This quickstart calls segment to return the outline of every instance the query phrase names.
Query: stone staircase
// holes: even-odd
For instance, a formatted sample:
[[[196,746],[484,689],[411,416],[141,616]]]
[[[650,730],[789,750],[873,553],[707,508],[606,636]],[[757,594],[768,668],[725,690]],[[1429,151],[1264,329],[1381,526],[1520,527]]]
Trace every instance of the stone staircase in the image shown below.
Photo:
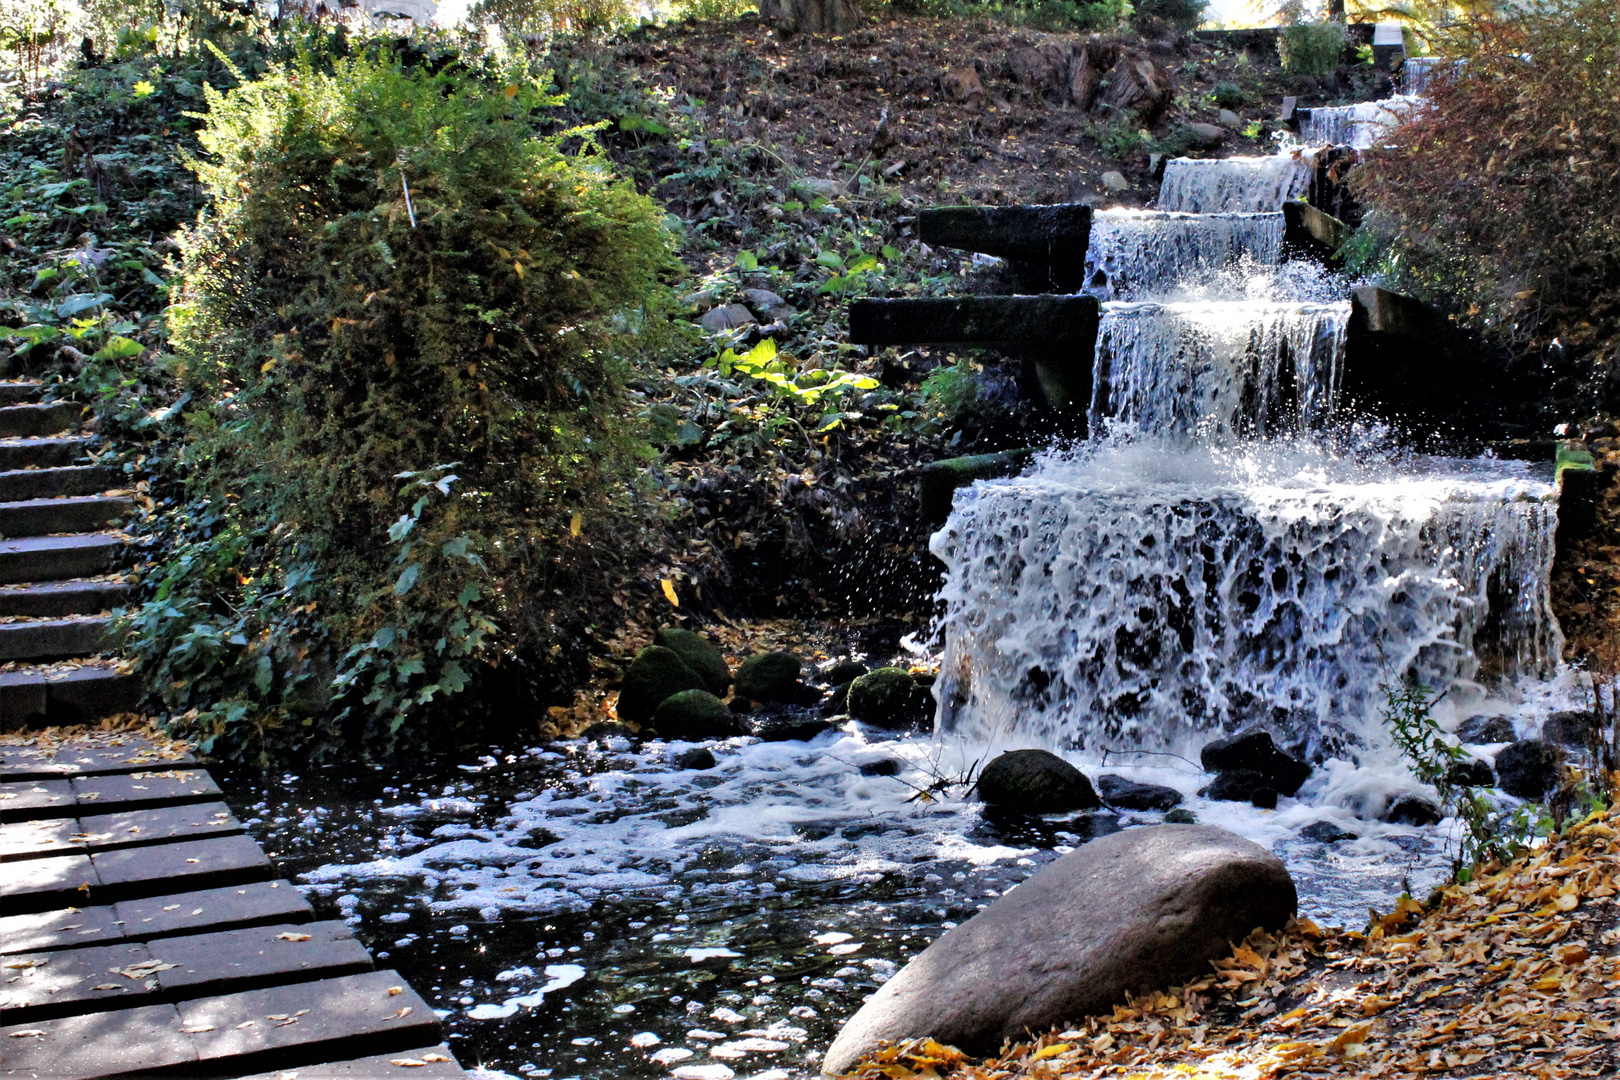
[[[108,654],[110,611],[128,601],[129,585],[122,573],[125,542],[113,529],[133,511],[132,493],[118,489],[127,479],[122,471],[95,463],[99,440],[80,431],[83,407],[71,402],[40,403],[41,383],[0,380],[0,732],[47,724],[87,723],[135,707],[136,683]]]

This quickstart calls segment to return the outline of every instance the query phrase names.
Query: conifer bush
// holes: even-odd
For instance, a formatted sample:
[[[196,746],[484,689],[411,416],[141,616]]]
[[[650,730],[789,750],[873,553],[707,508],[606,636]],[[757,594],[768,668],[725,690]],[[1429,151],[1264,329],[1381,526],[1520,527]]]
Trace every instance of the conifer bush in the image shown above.
[[[673,258],[660,212],[593,152],[589,131],[535,132],[558,99],[521,69],[408,69],[387,55],[321,61],[306,55],[226,93],[210,92],[195,169],[214,203],[185,238],[180,292],[170,318],[179,377],[188,392],[187,497],[170,558],[147,575],[151,599],[129,618],[133,647],[149,685],[185,729],[216,752],[269,756],[301,748],[361,745],[378,754],[440,735],[463,736],[501,690],[506,720],[533,725],[549,676],[580,656],[582,632],[602,615],[618,573],[636,554],[645,525],[632,480],[648,452],[626,415],[624,381],[638,354],[657,347]]]

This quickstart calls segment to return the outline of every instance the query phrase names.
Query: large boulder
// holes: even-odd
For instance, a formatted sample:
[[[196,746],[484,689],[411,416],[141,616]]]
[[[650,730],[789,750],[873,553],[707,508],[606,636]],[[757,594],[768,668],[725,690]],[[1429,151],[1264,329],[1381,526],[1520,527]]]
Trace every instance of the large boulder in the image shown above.
[[[904,668],[884,667],[854,679],[849,688],[845,708],[849,715],[860,721],[890,730],[911,729],[925,726],[932,720],[934,703],[930,694]]]
[[[1237,771],[1250,771],[1259,773],[1267,780],[1267,785],[1282,795],[1293,796],[1312,772],[1312,767],[1277,748],[1270,733],[1260,728],[1251,728],[1231,736],[1208,743],[1201,751],[1201,763],[1206,770],[1216,774]]]
[[[1572,710],[1555,712],[1543,725],[1541,731],[1542,739],[1557,746],[1583,750],[1601,737],[1601,725],[1596,715],[1590,711]]]
[[[621,688],[617,710],[620,720],[640,724],[651,720],[658,706],[671,695],[687,690],[703,689],[703,679],[683,662],[678,654],[668,648],[655,645],[642,649],[626,670]]]
[[[731,685],[731,672],[720,650],[706,638],[696,632],[682,628],[662,628],[655,633],[654,644],[667,648],[676,653],[687,666],[704,680],[706,689],[717,695],[723,695]]]
[[[742,662],[735,675],[734,686],[737,695],[750,701],[784,703],[796,703],[804,694],[799,678],[802,667],[800,660],[791,654],[777,651],[753,656]]]
[[[1558,781],[1562,756],[1556,747],[1542,740],[1527,739],[1518,741],[1502,749],[1494,758],[1494,768],[1499,787],[1508,794],[1524,799],[1539,799],[1555,787]]]
[[[978,1056],[996,1052],[1003,1042],[1086,1016],[1106,1013],[1130,995],[1165,989],[1208,972],[1211,961],[1230,955],[1232,945],[1257,928],[1278,929],[1296,912],[1297,892],[1282,862],[1259,845],[1219,828],[1193,825],[1164,825],[1131,829],[1097,839],[1054,862],[931,945],[874,994],[842,1030],[822,1062],[827,1076],[845,1072],[881,1042],[930,1037]]]
[[[981,772],[977,782],[978,795],[987,804],[1006,807],[1028,814],[1043,814],[1098,809],[1102,804],[1088,779],[1076,768],[1056,755],[1044,750],[1026,749],[1005,752],[988,763]]]
[[[711,738],[723,738],[743,733],[736,718],[720,698],[703,689],[691,689],[678,692],[666,698],[657,706],[653,718],[653,726],[660,737],[672,740],[695,741]]]

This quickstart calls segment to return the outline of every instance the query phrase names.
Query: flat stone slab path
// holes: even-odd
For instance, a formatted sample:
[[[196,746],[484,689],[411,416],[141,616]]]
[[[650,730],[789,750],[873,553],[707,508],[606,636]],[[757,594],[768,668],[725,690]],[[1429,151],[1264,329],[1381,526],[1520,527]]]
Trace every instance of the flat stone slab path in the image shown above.
[[[435,1012],[394,971],[377,971],[367,950],[341,921],[316,921],[311,906],[290,882],[276,879],[271,864],[219,798],[220,790],[191,757],[138,736],[93,732],[75,743],[46,732],[27,745],[14,738],[0,744],[0,1034],[0,1076],[84,1080],[133,1074],[196,1077],[274,1077],[325,1080],[399,1075],[436,1080],[466,1075],[450,1054]]]

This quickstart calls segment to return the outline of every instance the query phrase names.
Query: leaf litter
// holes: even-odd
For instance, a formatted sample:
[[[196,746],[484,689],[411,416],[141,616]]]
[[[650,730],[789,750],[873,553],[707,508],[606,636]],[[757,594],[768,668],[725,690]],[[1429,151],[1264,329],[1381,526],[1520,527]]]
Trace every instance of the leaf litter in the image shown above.
[[[913,1040],[869,1054],[848,1077],[863,1080],[1070,1080],[1119,1076],[1131,1080],[1268,1080],[1275,1077],[1531,1077],[1542,1080],[1620,1075],[1620,813],[1614,810],[1595,814],[1518,861],[1438,890],[1425,905],[1406,897],[1360,932],[1326,930],[1303,918],[1275,934],[1256,932],[1204,977],[1177,988],[1136,997],[1107,1016],[1086,1018],[980,1061],[930,1039]]]

